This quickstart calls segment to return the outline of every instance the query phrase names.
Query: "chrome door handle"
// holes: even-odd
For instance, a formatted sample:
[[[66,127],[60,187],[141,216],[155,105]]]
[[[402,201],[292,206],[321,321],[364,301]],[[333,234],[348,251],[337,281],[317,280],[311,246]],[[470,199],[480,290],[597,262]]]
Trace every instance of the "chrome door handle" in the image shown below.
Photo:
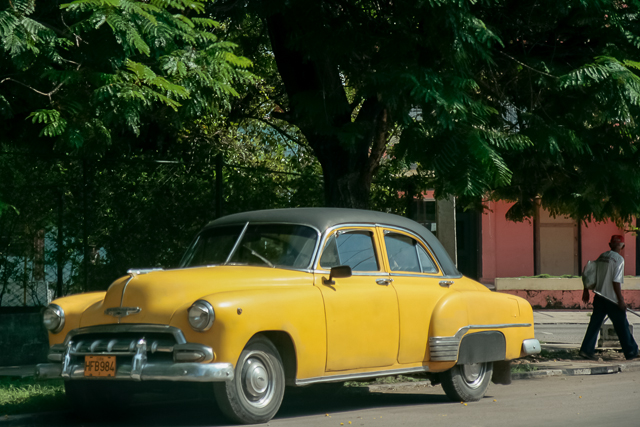
[[[387,286],[392,282],[393,282],[393,279],[389,278],[386,278],[382,279],[377,279],[376,282],[378,285],[382,285]]]
[[[442,281],[440,281],[439,284],[440,286],[448,288],[449,287],[454,284],[454,281],[444,280]]]

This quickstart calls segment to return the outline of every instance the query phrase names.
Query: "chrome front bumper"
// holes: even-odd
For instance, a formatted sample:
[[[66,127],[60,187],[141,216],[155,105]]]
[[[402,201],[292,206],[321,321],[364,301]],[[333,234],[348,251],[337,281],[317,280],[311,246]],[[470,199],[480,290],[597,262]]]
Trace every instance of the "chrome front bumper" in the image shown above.
[[[126,324],[122,325],[99,325],[72,330],[67,335],[63,344],[56,344],[51,347],[48,358],[53,363],[39,364],[36,369],[36,377],[41,379],[60,378],[67,380],[85,379],[90,380],[108,380],[112,379],[138,381],[161,381],[208,382],[229,381],[234,378],[234,369],[231,363],[208,363],[215,359],[213,350],[206,345],[195,343],[187,343],[180,329],[164,325]],[[114,356],[118,358],[115,377],[85,377],[85,356]],[[150,360],[150,356],[170,356],[172,360]]]
[[[63,365],[55,362],[36,365],[36,378],[43,379],[61,378],[74,380],[80,379],[109,381],[115,379],[120,380],[143,381],[161,381],[208,382],[231,381],[234,377],[234,367],[229,363],[147,363],[141,366],[139,375],[135,374],[132,364],[123,364],[117,367],[116,376],[107,378],[103,377],[84,377],[84,363],[71,364],[63,374]]]

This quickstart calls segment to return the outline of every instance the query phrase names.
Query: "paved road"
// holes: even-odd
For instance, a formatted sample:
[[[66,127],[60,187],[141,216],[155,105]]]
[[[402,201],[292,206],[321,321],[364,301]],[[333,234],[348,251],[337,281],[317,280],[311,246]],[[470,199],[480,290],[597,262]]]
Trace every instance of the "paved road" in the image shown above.
[[[624,374],[598,376],[552,377],[544,379],[515,381],[509,386],[491,385],[486,397],[479,402],[464,405],[448,401],[439,386],[433,387],[422,385],[396,386],[395,390],[352,390],[326,402],[312,401],[288,402],[268,425],[272,427],[304,426],[309,427],[342,427],[372,427],[401,426],[405,427],[446,426],[556,426],[637,426],[640,415],[640,372],[629,372]],[[188,402],[139,407],[127,418],[118,421],[110,420],[91,425],[109,425],[132,426],[146,425],[163,426],[223,426],[219,413],[212,409],[203,409],[203,405]],[[14,426],[83,425],[67,413],[33,416],[10,417],[0,422],[0,426]]]

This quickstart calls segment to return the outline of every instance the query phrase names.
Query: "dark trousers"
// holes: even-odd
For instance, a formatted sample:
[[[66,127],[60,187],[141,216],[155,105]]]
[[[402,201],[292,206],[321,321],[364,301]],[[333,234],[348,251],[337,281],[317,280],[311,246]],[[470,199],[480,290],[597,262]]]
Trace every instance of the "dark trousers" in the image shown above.
[[[629,330],[629,324],[626,315],[626,311],[621,310],[618,305],[596,294],[593,303],[593,311],[580,351],[584,352],[590,355],[594,355],[598,334],[606,315],[610,318],[620,341],[624,354],[626,358],[631,358],[638,355],[638,346]]]

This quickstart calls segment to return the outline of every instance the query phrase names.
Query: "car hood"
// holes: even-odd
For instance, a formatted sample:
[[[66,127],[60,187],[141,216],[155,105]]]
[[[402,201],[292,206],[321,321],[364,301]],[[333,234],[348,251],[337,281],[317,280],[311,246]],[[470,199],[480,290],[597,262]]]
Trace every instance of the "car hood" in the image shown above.
[[[312,274],[305,272],[264,267],[244,266],[214,266],[210,267],[152,271],[148,273],[120,278],[111,285],[104,299],[94,304],[83,313],[80,326],[118,323],[118,318],[105,314],[105,310],[118,307],[139,308],[140,311],[120,318],[120,323],[169,324],[176,310],[210,294],[255,288],[300,285],[313,285]]]

